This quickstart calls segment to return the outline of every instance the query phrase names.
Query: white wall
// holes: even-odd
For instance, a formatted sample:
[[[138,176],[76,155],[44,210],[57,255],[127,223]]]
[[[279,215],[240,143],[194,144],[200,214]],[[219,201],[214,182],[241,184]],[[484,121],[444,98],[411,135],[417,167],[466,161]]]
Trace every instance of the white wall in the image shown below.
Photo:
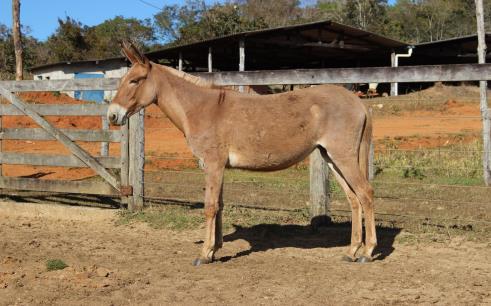
[[[128,68],[125,62],[113,62],[100,62],[96,64],[96,61],[92,64],[86,63],[62,64],[50,67],[37,69],[33,72],[34,80],[43,80],[74,79],[76,73],[103,74],[105,78],[120,78],[127,72]],[[110,101],[117,91],[104,91],[104,99]],[[68,92],[63,92],[73,97],[74,95],[73,90]]]

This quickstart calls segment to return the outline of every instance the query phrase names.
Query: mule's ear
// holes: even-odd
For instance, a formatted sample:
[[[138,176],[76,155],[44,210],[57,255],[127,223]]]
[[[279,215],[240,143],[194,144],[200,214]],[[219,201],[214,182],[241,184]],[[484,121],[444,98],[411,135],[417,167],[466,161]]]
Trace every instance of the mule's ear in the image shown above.
[[[121,42],[122,53],[123,52],[126,57],[132,64],[136,64],[149,65],[149,61],[147,57],[138,50],[132,43],[125,40]]]

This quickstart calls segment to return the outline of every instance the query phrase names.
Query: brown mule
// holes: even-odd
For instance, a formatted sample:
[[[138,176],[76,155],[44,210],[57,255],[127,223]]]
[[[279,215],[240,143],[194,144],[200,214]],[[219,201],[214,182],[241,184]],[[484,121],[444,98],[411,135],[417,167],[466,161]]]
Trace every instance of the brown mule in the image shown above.
[[[215,254],[222,246],[222,194],[224,169],[227,167],[263,171],[284,169],[304,159],[315,149],[319,148],[346,194],[352,208],[352,229],[351,242],[346,259],[350,261],[366,262],[372,259],[371,255],[377,243],[374,219],[373,190],[368,180],[368,156],[372,125],[368,110],[354,94],[339,86],[325,85],[290,92],[264,96],[243,94],[215,86],[191,75],[151,62],[131,44],[123,44],[123,51],[133,65],[121,81],[120,87],[109,108],[107,116],[111,123],[121,125],[129,116],[154,102],[184,134],[193,153],[205,164],[206,184],[205,200],[206,234],[201,256],[195,260],[194,265],[212,262]],[[366,235],[364,253],[358,260],[355,255],[362,245],[362,210],[365,216]]]

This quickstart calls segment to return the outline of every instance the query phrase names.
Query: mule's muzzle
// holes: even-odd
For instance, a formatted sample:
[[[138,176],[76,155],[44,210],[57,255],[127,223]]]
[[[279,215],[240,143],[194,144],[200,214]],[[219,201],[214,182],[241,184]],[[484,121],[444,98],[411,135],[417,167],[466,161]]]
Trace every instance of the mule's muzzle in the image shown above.
[[[127,115],[127,109],[126,109],[118,104],[113,103],[109,106],[107,114],[107,118],[110,123],[114,125],[124,125],[126,121]]]

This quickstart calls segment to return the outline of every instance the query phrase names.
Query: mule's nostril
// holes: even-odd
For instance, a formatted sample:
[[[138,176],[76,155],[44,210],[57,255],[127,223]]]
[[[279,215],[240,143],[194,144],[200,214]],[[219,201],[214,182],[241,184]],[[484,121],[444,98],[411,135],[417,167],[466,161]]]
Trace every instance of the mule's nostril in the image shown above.
[[[109,115],[109,119],[111,122],[115,122],[117,118],[117,115],[113,113]]]

